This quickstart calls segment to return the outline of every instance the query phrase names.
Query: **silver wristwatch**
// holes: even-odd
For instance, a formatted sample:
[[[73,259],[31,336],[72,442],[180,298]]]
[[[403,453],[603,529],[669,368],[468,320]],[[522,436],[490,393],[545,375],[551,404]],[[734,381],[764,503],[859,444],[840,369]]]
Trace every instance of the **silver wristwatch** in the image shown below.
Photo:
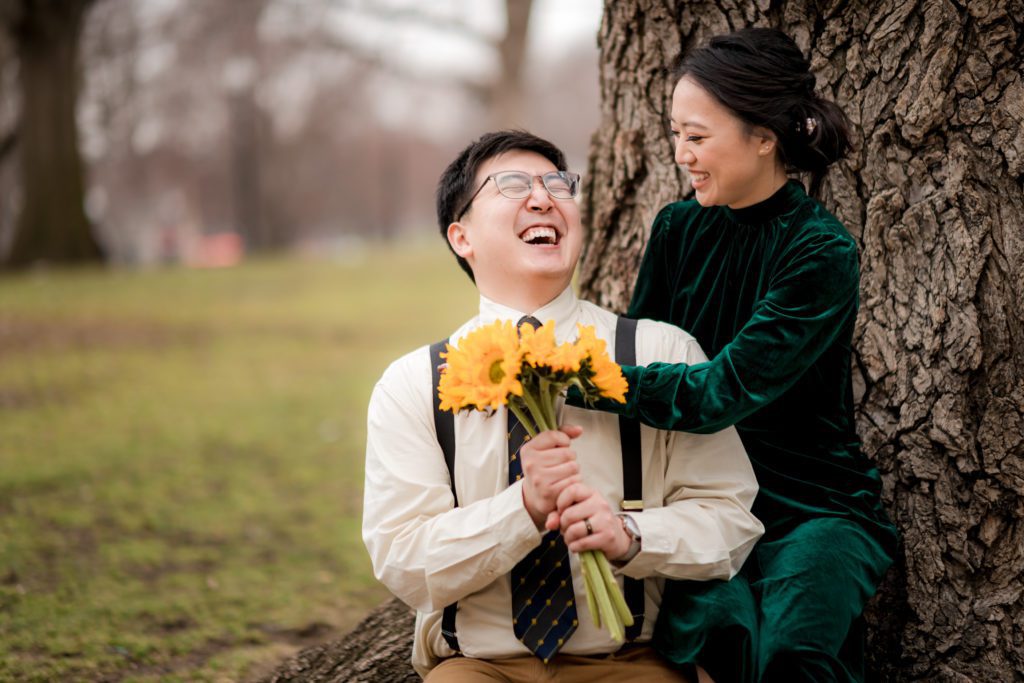
[[[622,522],[623,528],[631,540],[631,544],[625,554],[616,560],[623,564],[632,560],[641,549],[642,536],[638,525],[635,519],[629,514],[621,513],[617,515]]]

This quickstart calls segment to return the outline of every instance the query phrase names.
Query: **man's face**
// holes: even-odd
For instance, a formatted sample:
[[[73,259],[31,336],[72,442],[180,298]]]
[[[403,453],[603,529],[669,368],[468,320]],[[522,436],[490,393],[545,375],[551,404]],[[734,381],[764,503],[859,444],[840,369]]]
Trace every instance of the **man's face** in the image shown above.
[[[558,199],[551,197],[538,177],[534,177],[532,190],[526,198],[510,199],[500,193],[493,179],[486,180],[492,174],[504,171],[521,171],[533,177],[559,170],[547,158],[534,152],[513,150],[488,159],[477,172],[473,188],[483,187],[461,219],[449,226],[448,237],[455,251],[469,262],[481,294],[500,301],[505,293],[520,288],[550,287],[556,295],[570,283],[582,246],[582,231],[578,206],[574,199]]]

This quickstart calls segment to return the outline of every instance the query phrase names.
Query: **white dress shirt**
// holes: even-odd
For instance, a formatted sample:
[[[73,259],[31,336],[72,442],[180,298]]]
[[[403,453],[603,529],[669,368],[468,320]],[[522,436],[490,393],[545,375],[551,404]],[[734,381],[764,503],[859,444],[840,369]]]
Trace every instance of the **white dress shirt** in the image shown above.
[[[430,357],[425,346],[393,362],[375,387],[369,406],[363,518],[363,536],[377,578],[417,612],[413,665],[424,676],[440,659],[454,655],[440,633],[443,607],[458,600],[456,632],[464,656],[492,659],[531,654],[513,633],[509,571],[543,538],[523,504],[521,481],[509,486],[505,408],[489,416],[476,410],[455,415],[455,483],[461,507],[455,508],[448,473],[434,427]],[[737,572],[764,529],[750,511],[758,487],[736,430],[730,428],[708,436],[641,427],[644,511],[631,513],[642,532],[642,550],[618,571],[635,578],[645,578],[646,614],[639,642],[651,639],[665,577],[679,579],[729,579]],[[623,497],[618,418],[611,414],[563,406],[561,421],[582,426],[583,434],[573,442],[585,483],[601,492],[616,511]],[[567,288],[558,298],[531,314],[543,323],[554,319],[558,343],[576,338],[576,323],[593,326],[613,354],[616,315],[579,299]],[[656,361],[696,363],[707,359],[694,338],[672,325],[642,319],[637,326],[636,348],[639,365]],[[570,553],[579,625],[560,652],[581,655],[613,652],[619,648],[604,629],[595,628],[589,616],[577,554]],[[472,329],[499,320],[517,321],[525,314],[481,297],[479,314],[452,335],[452,345]]]

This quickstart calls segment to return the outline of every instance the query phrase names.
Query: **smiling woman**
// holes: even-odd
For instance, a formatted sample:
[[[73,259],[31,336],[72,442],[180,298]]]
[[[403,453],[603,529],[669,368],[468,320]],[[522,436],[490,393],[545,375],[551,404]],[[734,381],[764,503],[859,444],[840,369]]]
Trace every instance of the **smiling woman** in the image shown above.
[[[810,173],[812,193],[828,169],[848,148],[846,120],[839,107],[816,96],[808,62],[790,37],[770,29],[749,29],[715,38],[677,61],[671,118],[675,161],[688,171],[696,200],[666,205],[655,219],[628,315],[670,322],[693,334],[712,359],[703,363],[623,368],[631,388],[624,408],[603,406],[657,427],[705,434],[736,425],[762,488],[753,508],[767,530],[739,576],[726,584],[671,584],[656,639],[664,655],[683,666],[703,666],[717,681],[863,681],[863,633],[859,615],[891,562],[896,532],[881,506],[879,473],[862,454],[854,426],[849,353],[858,304],[858,247],[842,224],[788,175],[796,171]]]

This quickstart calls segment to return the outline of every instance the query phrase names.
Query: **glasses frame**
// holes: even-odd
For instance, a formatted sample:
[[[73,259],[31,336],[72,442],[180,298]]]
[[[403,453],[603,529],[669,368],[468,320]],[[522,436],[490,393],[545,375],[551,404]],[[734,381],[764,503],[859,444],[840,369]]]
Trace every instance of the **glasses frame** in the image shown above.
[[[460,220],[469,209],[475,199],[487,184],[501,175],[512,173],[530,177],[530,189],[520,197],[507,194],[501,188],[495,179],[496,187],[501,195],[510,199],[523,199],[529,196],[533,191],[534,181],[539,178],[544,189],[552,199],[560,200],[573,199],[579,194],[581,176],[577,173],[566,171],[554,171],[541,175],[532,175],[523,171],[505,170],[488,175],[459,212],[455,216],[455,220]],[[557,197],[548,186],[546,178],[550,176],[557,176],[562,179],[568,180],[575,189],[568,197]]]

